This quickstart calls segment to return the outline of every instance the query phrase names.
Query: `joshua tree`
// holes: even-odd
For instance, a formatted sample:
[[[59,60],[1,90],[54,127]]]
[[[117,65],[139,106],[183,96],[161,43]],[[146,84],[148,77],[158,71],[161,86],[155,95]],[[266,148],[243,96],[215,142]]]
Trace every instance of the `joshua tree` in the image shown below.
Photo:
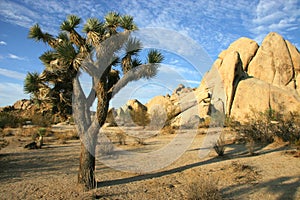
[[[75,30],[80,23],[81,19],[74,15],[70,15],[61,25],[62,33],[55,37],[47,33],[43,33],[38,25],[34,25],[30,30],[29,37],[46,43],[53,49],[44,53],[40,58],[45,65],[45,69],[42,74],[35,78],[38,84],[34,81],[30,81],[31,73],[26,77],[25,86],[25,91],[30,92],[34,97],[41,96],[39,91],[48,91],[44,97],[50,101],[60,114],[67,113],[71,105],[73,94],[73,115],[81,140],[81,151],[78,178],[78,183],[82,185],[87,189],[91,189],[95,187],[96,182],[94,173],[95,169],[95,149],[99,130],[104,124],[107,114],[109,106],[109,102],[114,95],[129,82],[137,80],[141,78],[151,78],[157,74],[158,63],[162,62],[163,58],[162,54],[156,50],[149,50],[147,60],[144,64],[139,59],[138,54],[142,49],[141,43],[137,40],[130,37],[130,32],[137,29],[132,17],[128,15],[122,16],[114,12],[110,12],[105,17],[104,23],[95,18],[88,19],[82,30],[86,33],[85,37],[81,35]],[[86,97],[80,85],[79,78],[81,69],[92,76],[93,84],[90,94]],[[97,105],[96,120],[92,121],[91,116],[90,108],[97,97]],[[116,55],[123,49],[125,53]],[[31,85],[39,85],[31,89]]]

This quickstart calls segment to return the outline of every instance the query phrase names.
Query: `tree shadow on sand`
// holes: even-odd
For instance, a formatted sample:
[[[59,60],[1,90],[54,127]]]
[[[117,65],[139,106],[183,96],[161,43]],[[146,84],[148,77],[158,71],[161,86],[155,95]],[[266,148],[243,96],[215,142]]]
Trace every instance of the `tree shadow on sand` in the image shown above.
[[[223,193],[225,198],[233,199],[250,199],[249,194],[252,194],[256,192],[256,191],[263,190],[265,195],[263,198],[268,199],[268,194],[271,194],[272,196],[276,196],[276,199],[296,199],[300,197],[298,196],[297,198],[297,191],[300,187],[300,176],[292,176],[288,177],[282,177],[267,181],[255,185],[249,184],[238,184],[224,188],[221,193]]]
[[[214,157],[210,159],[182,166],[167,170],[148,174],[144,174],[126,178],[111,180],[109,180],[97,182],[97,186],[98,188],[108,186],[112,186],[129,183],[134,182],[151,179],[153,178],[157,178],[173,174],[180,172],[197,167],[214,163],[221,162],[225,160],[231,160],[241,158],[249,157],[249,155],[246,150],[246,148],[242,148],[242,152],[241,150],[241,146],[243,145],[237,145],[233,144],[231,145],[227,145],[232,147],[231,150],[227,151],[225,155],[225,156],[218,157]],[[261,155],[283,150],[287,148],[285,147],[280,147],[273,149],[269,149],[265,150],[261,147],[259,147],[258,149],[257,147],[258,154],[256,155]],[[199,149],[191,149],[193,150],[188,150],[190,151],[201,150]]]
[[[30,150],[22,152],[17,152],[0,154],[0,182],[11,181],[20,179],[21,180],[27,177],[32,177],[45,176],[51,175],[77,173],[78,161],[79,155],[77,151],[74,151],[74,145],[65,145],[56,148],[51,146],[36,150]]]

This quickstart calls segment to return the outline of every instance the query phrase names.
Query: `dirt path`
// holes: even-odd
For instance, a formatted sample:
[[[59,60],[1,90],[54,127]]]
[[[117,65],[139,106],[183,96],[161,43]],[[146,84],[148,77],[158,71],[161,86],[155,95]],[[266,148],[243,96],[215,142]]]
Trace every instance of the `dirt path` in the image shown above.
[[[0,151],[0,199],[127,199],[186,199],[190,196],[192,184],[209,180],[217,180],[217,186],[225,199],[300,199],[300,160],[287,152],[287,147],[278,145],[270,145],[258,150],[258,155],[249,157],[243,144],[233,144],[228,146],[224,157],[217,157],[213,151],[206,158],[199,158],[199,150],[205,136],[198,134],[191,145],[180,158],[170,165],[150,173],[145,174],[120,171],[106,166],[104,160],[97,160],[97,168],[96,175],[99,187],[91,192],[83,193],[78,192],[76,186],[79,152],[79,140],[71,140],[64,144],[58,144],[54,141],[46,143],[45,148],[38,150],[25,150],[22,146],[27,139],[12,136],[5,138],[11,143]],[[147,139],[145,145],[128,144],[118,147],[135,152],[148,152],[166,144],[174,140],[174,135],[161,135]]]

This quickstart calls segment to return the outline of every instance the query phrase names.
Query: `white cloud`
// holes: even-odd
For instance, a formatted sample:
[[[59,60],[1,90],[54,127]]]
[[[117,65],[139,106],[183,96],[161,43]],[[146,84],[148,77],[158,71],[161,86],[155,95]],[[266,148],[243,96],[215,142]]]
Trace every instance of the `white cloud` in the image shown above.
[[[261,0],[258,4],[255,11],[255,17],[252,21],[249,28],[255,35],[255,39],[259,42],[270,32],[277,32],[283,35],[287,39],[295,37],[292,35],[290,35],[289,31],[294,31],[299,30],[300,12],[299,2],[293,0],[287,1],[276,1],[278,0],[269,1]]]
[[[4,41],[0,41],[0,45],[4,45],[3,46],[8,44]]]
[[[14,24],[16,24],[23,27],[27,27],[31,26],[34,22],[34,20],[39,18],[41,16],[22,5],[11,1],[2,0],[0,3],[0,6],[1,10],[0,15],[3,19],[5,21]]]
[[[184,85],[188,85],[186,86],[192,85],[196,85],[197,87],[200,83],[200,80],[192,80],[178,79],[177,81],[182,83]]]
[[[0,83],[0,99],[1,99],[0,103],[0,107],[11,105],[18,100],[26,98],[29,98],[29,96],[24,94],[23,91],[23,86],[22,84],[10,83]]]
[[[23,57],[20,57],[14,54],[8,54],[8,58],[19,60],[27,60]]]
[[[22,80],[23,81],[25,79],[26,75],[19,72],[14,71],[2,68],[0,68],[0,75],[7,76],[5,77],[13,78],[18,80]]]

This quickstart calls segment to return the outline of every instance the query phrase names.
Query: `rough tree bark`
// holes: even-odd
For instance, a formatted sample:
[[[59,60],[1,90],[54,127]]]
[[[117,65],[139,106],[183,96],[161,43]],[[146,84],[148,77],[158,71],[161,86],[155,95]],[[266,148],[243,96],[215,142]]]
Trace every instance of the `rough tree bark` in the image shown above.
[[[83,142],[81,142],[80,162],[79,164],[78,183],[78,184],[82,185],[84,190],[88,190],[92,189],[96,187],[95,170],[95,155],[96,141],[97,137],[93,138],[90,144],[92,146],[87,147],[85,143]]]
[[[96,187],[95,170],[95,151],[97,143],[97,138],[98,132],[88,132],[84,134],[84,139],[81,143],[81,148],[79,168],[78,179],[78,183],[84,187],[84,190],[88,190],[92,189]],[[109,104],[109,98],[107,89],[107,85],[106,76],[98,82],[96,89],[97,101],[98,99],[97,106],[97,117],[100,128],[104,125],[107,115]]]

